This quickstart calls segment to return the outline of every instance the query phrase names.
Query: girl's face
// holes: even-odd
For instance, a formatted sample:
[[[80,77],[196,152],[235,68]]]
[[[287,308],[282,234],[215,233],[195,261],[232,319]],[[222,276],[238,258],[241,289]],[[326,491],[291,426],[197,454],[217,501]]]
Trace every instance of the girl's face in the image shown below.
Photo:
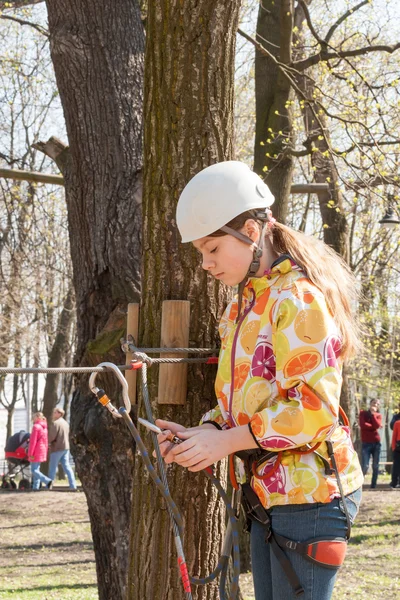
[[[194,241],[193,245],[202,254],[202,267],[214,277],[229,286],[234,286],[239,284],[245,277],[247,273],[253,257],[253,249],[254,245],[249,245],[230,235],[226,235],[219,237],[215,237],[207,236]],[[249,235],[245,225],[240,231],[253,239],[253,235]],[[259,230],[255,229],[255,238]]]

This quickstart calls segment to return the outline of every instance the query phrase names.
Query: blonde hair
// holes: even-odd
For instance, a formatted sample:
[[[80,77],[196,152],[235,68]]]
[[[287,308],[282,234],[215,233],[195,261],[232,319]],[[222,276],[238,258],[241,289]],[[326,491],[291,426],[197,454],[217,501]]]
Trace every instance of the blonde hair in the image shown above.
[[[33,421],[38,420],[46,420],[46,418],[42,412],[36,412],[35,414],[34,412],[33,418],[32,416]]]
[[[56,407],[53,412],[57,412],[62,416],[60,417],[64,417],[65,413],[65,412],[62,408]]]
[[[289,254],[305,273],[312,283],[323,293],[328,307],[339,330],[342,343],[341,358],[350,358],[361,347],[359,326],[353,313],[358,297],[355,277],[346,263],[334,250],[319,239],[306,235],[276,221],[266,234],[275,253],[279,255],[284,254]],[[249,218],[260,223],[254,211],[247,211],[226,224],[231,228],[237,230],[241,229]],[[219,230],[211,234],[212,238],[228,234]]]
[[[338,327],[342,341],[342,349],[341,354],[343,358],[350,358],[360,347],[360,332],[358,324],[354,316],[354,310],[358,299],[358,295],[355,277],[347,264],[334,250],[319,239],[306,235],[280,223],[276,222],[271,231],[271,242],[273,250],[278,254],[288,253],[306,274],[313,284],[320,289],[324,296],[328,307]]]

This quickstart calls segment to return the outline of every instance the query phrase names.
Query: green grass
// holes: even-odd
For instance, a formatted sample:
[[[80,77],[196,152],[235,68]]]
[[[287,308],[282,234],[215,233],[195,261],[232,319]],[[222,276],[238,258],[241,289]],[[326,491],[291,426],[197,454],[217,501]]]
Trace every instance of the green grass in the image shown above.
[[[38,494],[12,492],[0,494],[0,600],[98,600],[94,556],[85,496],[66,492],[46,492]],[[394,600],[400,597],[400,491],[366,490],[364,494],[361,510],[354,528],[345,563],[339,574],[332,600]],[[251,578],[251,574],[241,575],[241,589],[245,600],[255,600]]]

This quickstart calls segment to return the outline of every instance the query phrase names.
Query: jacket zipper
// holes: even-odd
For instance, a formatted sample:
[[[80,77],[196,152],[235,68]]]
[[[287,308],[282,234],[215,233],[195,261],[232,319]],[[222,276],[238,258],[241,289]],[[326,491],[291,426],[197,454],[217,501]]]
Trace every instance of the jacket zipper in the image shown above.
[[[253,289],[253,298],[248,309],[244,312],[237,325],[232,345],[231,356],[231,385],[229,403],[229,418],[231,427],[236,427],[236,423],[233,422],[232,407],[233,397],[235,385],[234,379],[235,357],[237,340],[240,328],[244,320],[249,313],[252,309],[255,303],[256,294]]]

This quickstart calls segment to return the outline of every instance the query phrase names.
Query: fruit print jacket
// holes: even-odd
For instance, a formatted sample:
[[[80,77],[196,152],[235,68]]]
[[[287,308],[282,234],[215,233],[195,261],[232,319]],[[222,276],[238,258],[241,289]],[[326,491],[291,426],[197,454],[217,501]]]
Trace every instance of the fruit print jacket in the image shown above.
[[[327,502],[340,495],[335,475],[326,476],[322,461],[315,452],[301,455],[292,452],[293,448],[305,450],[321,441],[317,452],[328,460],[325,438],[331,439],[345,495],[360,488],[363,478],[357,455],[351,442],[349,429],[338,424],[339,400],[342,380],[340,355],[341,345],[337,327],[327,307],[323,294],[306,276],[290,257],[284,255],[277,260],[263,277],[249,279],[244,290],[241,317],[236,325],[238,306],[236,298],[229,304],[220,322],[221,349],[215,388],[219,405],[202,417],[202,423],[211,421],[219,427],[228,428],[247,424],[258,446],[264,450],[281,452],[279,465],[275,456],[261,464],[251,483],[265,508],[276,505]]]

